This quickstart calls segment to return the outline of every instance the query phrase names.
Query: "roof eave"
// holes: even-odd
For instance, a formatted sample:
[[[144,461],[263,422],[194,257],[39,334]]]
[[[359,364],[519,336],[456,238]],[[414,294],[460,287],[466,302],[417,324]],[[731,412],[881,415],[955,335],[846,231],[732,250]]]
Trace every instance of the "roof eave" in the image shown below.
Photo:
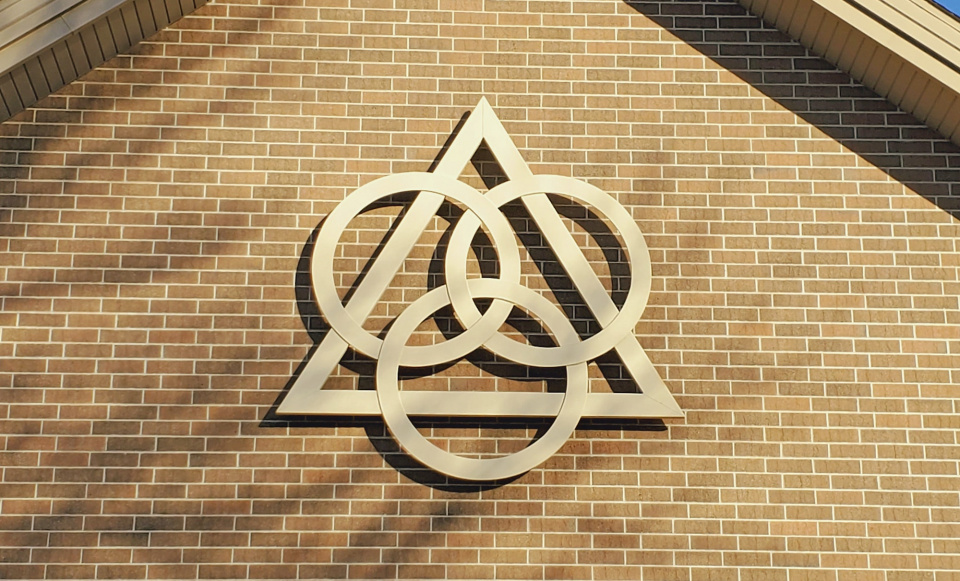
[[[24,12],[25,16],[14,20],[0,31],[3,37],[0,48],[0,123],[32,106],[42,99],[160,30],[206,4],[208,0],[50,0],[37,4],[35,0],[7,0],[0,3],[0,8]]]
[[[960,146],[960,41],[960,22],[925,0],[739,0],[743,6],[880,95],[940,133]]]

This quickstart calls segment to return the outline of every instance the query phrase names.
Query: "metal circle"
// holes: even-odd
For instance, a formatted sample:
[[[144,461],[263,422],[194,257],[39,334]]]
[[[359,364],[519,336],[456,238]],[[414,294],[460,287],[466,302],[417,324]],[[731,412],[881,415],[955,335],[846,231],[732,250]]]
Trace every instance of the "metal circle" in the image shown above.
[[[547,193],[557,194],[596,208],[614,224],[624,241],[631,271],[632,282],[623,306],[611,319],[598,321],[604,326],[598,333],[582,341],[571,342],[553,347],[541,347],[520,343],[498,333],[484,345],[496,354],[522,364],[541,367],[555,367],[592,360],[609,351],[633,331],[642,314],[648,300],[651,286],[651,267],[648,249],[638,226],[629,213],[613,198],[601,190],[585,182],[561,176],[537,175],[502,183],[491,190],[485,195],[498,208],[511,201],[528,195]],[[464,216],[458,223],[450,240],[445,263],[446,283],[450,302],[458,318],[467,328],[480,319],[481,315],[466,288],[465,270],[459,267],[466,262],[466,248],[479,226],[477,219]]]
[[[343,200],[326,218],[318,233],[311,264],[311,274],[318,306],[333,330],[346,342],[359,352],[372,358],[378,358],[383,342],[363,328],[348,311],[341,301],[335,287],[333,263],[340,236],[351,220],[371,204],[387,196],[408,191],[433,192],[458,202],[488,228],[502,264],[501,275],[505,280],[518,282],[520,278],[520,258],[515,236],[507,219],[488,198],[463,182],[440,174],[432,173],[410,172],[386,176],[373,181],[357,189]],[[492,305],[481,320],[475,320],[467,331],[456,338],[436,345],[423,346],[405,351],[410,359],[404,361],[403,365],[426,366],[456,359],[448,354],[470,343],[480,346],[506,319],[510,310],[510,304]]]
[[[500,480],[521,474],[537,466],[554,454],[571,436],[581,417],[589,386],[586,362],[565,366],[568,379],[567,386],[560,409],[551,426],[542,436],[522,451],[504,457],[481,459],[463,457],[440,449],[419,433],[404,409],[400,395],[398,373],[409,347],[404,344],[420,323],[450,302],[446,290],[441,286],[416,300],[399,315],[385,337],[376,372],[376,392],[384,420],[391,433],[404,450],[426,466],[444,474],[466,480]],[[516,304],[538,317],[561,345],[580,342],[575,330],[563,312],[541,295],[518,284],[500,279],[481,278],[470,280],[467,286],[472,297],[498,299]]]

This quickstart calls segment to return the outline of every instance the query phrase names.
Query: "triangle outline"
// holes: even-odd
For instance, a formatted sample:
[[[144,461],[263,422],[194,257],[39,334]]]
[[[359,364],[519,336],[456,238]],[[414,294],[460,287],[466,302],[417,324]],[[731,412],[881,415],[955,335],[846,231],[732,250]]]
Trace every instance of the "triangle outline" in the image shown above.
[[[331,328],[313,351],[276,410],[277,415],[381,416],[376,392],[372,390],[340,390],[324,389],[327,380],[339,364],[350,345]],[[683,418],[684,414],[637,339],[632,332],[614,348],[641,393],[588,393],[583,418]],[[486,98],[482,97],[448,146],[433,171],[458,179],[484,141],[509,180],[533,176],[532,172]],[[385,247],[380,255],[403,256],[394,265],[378,259],[361,281],[346,307],[357,320],[365,320],[409,253],[428,220],[432,219],[444,199],[442,195],[420,192],[407,210],[391,235],[381,243]],[[526,394],[526,405],[504,405],[494,400],[517,398],[515,394],[498,393],[456,392],[456,396],[437,403],[436,392],[404,392],[404,405],[409,415],[454,416],[472,415],[525,416],[548,416],[559,409],[563,394]],[[537,195],[521,197],[534,219],[560,220],[559,214],[543,193],[540,201],[532,201]],[[554,250],[564,268],[569,270],[566,260],[586,260],[579,248],[576,253],[562,253]],[[571,278],[575,285],[582,281]]]

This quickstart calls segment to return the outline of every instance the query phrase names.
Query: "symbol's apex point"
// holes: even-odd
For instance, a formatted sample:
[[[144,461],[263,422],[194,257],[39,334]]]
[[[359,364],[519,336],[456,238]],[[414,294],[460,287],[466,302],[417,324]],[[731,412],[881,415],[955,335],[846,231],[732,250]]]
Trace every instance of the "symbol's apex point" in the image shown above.
[[[484,104],[489,106],[489,103],[485,96],[481,96],[477,104],[477,106],[484,105]]]

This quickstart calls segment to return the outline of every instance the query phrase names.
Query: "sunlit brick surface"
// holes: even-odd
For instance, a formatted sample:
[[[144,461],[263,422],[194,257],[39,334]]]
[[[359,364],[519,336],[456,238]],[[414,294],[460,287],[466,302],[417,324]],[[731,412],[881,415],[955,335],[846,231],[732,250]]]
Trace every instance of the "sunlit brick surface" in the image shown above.
[[[960,578],[960,316],[958,303],[960,150],[743,11],[736,2],[412,0],[217,0],[0,127],[0,578],[523,578],[779,581],[955,581]],[[308,244],[319,221],[354,188],[390,172],[426,171],[460,119],[485,94],[535,173],[574,175],[612,194],[635,215],[651,251],[654,288],[637,336],[688,417],[658,422],[585,422],[558,455],[513,482],[484,488],[447,482],[405,458],[377,419],[285,420],[270,411],[326,326],[310,300]],[[489,425],[425,423],[438,443],[468,453],[496,453],[519,448],[538,427],[522,421]],[[447,222],[439,218],[385,298],[369,328],[381,328],[431,281],[430,260]],[[339,283],[347,290],[399,208],[388,207],[369,212],[344,239]],[[504,378],[466,362],[421,379],[424,388],[531,389],[530,380]],[[371,388],[373,364],[353,357],[330,387]],[[599,247],[586,251],[612,288],[622,289]],[[609,389],[621,367],[614,358],[592,388]],[[528,285],[548,288],[528,255]],[[491,159],[479,155],[476,164],[489,180]],[[468,167],[467,182],[482,187],[477,170]]]

